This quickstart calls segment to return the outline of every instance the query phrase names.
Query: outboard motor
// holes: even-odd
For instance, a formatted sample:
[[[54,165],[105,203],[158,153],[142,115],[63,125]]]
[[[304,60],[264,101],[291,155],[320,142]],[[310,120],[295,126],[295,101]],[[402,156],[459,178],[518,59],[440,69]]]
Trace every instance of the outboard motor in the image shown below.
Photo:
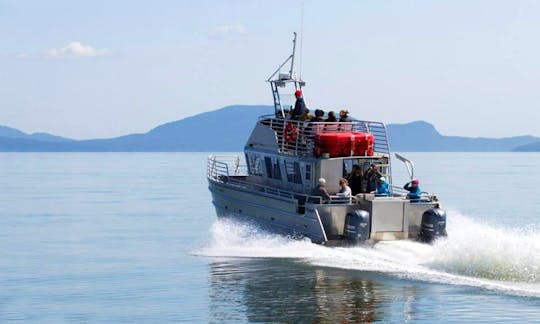
[[[369,212],[362,210],[355,210],[357,211],[349,212],[346,216],[344,234],[348,242],[353,245],[359,244],[364,242],[369,239],[370,231],[370,216]]]
[[[419,235],[419,239],[423,242],[430,243],[438,238],[447,236],[446,227],[446,215],[445,211],[439,208],[433,208],[424,212],[422,216],[421,227]]]

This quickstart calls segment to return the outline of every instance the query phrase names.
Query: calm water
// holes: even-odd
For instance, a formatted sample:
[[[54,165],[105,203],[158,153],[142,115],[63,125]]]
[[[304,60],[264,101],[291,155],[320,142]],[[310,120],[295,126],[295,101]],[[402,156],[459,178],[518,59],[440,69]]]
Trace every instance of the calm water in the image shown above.
[[[372,321],[395,322],[540,322],[540,201],[537,188],[540,181],[540,154],[501,153],[410,153],[405,155],[414,159],[423,190],[438,192],[449,214],[449,239],[432,246],[409,242],[384,242],[369,248],[328,248],[265,233],[242,224],[216,220],[205,178],[205,153],[0,154],[0,321],[51,322],[350,322]],[[393,166],[396,184],[406,181],[405,168],[396,161]]]

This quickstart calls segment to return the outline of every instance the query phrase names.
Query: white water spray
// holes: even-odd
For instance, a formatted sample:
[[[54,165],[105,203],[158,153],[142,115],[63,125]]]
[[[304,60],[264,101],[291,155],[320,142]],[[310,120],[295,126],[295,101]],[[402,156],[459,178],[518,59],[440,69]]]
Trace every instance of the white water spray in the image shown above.
[[[540,235],[531,229],[513,230],[499,229],[478,223],[457,213],[450,212],[448,219],[449,239],[441,240],[432,245],[408,241],[394,241],[380,242],[371,247],[339,248],[330,248],[313,244],[308,239],[300,241],[263,231],[252,225],[223,219],[215,222],[211,229],[211,238],[207,245],[194,254],[206,256],[246,257],[253,258],[294,258],[312,265],[384,273],[401,278],[431,282],[479,287],[523,296],[540,297]]]

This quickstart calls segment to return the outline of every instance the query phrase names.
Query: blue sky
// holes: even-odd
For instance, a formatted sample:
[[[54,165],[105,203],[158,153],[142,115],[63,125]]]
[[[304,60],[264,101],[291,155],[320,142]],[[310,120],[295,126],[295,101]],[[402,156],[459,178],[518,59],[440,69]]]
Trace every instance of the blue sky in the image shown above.
[[[399,123],[422,119],[434,123],[443,134],[454,135],[499,137],[525,134],[540,136],[539,112],[540,50],[538,35],[540,28],[540,1],[335,1],[172,1],[0,1],[0,124],[30,132],[43,131],[74,138],[100,138],[147,131],[160,124],[233,104],[272,104],[268,83],[263,82],[289,53],[293,31],[301,31],[301,2],[305,8],[302,41],[302,76],[308,83],[305,91],[308,107],[338,110],[346,107],[357,118]]]

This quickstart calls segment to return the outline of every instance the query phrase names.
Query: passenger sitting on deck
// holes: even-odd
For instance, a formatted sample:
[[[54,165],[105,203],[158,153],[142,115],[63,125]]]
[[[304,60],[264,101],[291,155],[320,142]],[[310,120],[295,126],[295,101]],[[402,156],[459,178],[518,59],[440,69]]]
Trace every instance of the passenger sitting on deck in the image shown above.
[[[341,110],[339,114],[340,116],[339,122],[351,122],[351,120],[348,116],[348,110]]]
[[[299,121],[309,121],[314,118],[314,116],[309,114],[309,110],[307,107],[304,111],[298,118]]]
[[[419,180],[417,179],[413,179],[413,180],[405,184],[403,188],[409,192],[406,197],[407,199],[411,199],[411,201],[418,201],[421,197],[421,192],[422,192],[419,186]]]
[[[346,179],[342,178],[339,181],[340,191],[337,193],[336,194],[337,196],[342,197],[350,198],[352,194],[351,188],[348,186],[348,182]]]
[[[327,117],[326,122],[337,122],[337,120],[334,112],[332,111],[331,110],[328,114],[328,119]]]
[[[364,175],[364,177],[367,183],[366,188],[366,192],[370,193],[371,192],[375,191],[377,188],[377,183],[378,179],[382,176],[379,172],[376,165],[375,164],[371,164],[369,169],[368,170]]]
[[[378,180],[377,185],[377,189],[371,193],[376,193],[376,196],[388,196],[391,194],[389,190],[389,186],[387,182],[386,181],[385,177],[380,177]]]
[[[307,109],[303,98],[303,94],[301,90],[296,90],[295,93],[296,100],[295,105],[293,111],[292,109],[291,119],[296,120],[298,120],[299,117],[304,114],[304,113]]]
[[[318,186],[312,191],[312,195],[314,196],[318,196],[322,197],[322,201],[326,203],[327,202],[330,200],[330,196],[326,188],[326,181],[324,178],[320,178],[318,181]]]
[[[324,121],[323,117],[324,115],[324,111],[319,109],[316,109],[315,112],[315,117],[312,119],[310,120],[313,122],[322,122]]]

